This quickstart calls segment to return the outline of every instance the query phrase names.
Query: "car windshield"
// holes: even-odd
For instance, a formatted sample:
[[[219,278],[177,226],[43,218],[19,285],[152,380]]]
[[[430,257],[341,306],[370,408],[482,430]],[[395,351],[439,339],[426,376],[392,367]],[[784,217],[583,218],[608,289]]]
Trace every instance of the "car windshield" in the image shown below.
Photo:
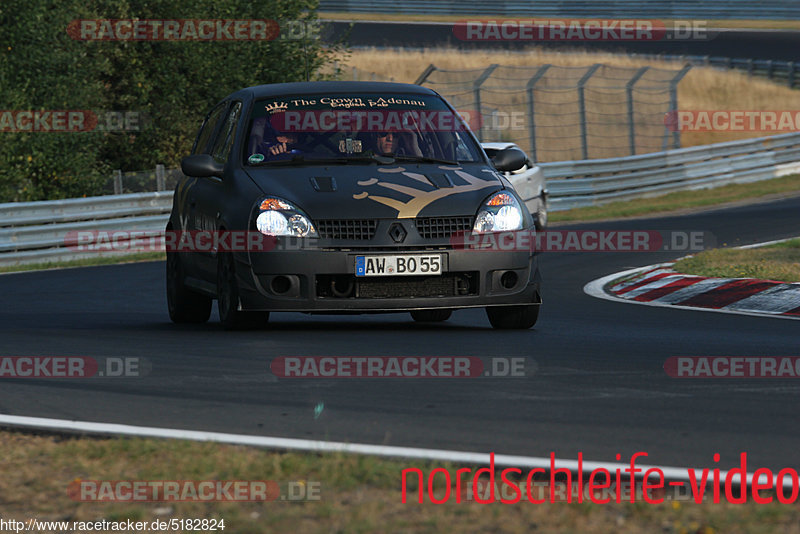
[[[414,161],[448,163],[483,161],[481,152],[461,117],[452,111],[440,97],[433,95],[412,95],[372,93],[353,95],[334,95],[326,94],[278,97],[257,101],[252,113],[244,158],[248,165],[299,164],[310,162],[359,162],[385,164],[400,161]]]

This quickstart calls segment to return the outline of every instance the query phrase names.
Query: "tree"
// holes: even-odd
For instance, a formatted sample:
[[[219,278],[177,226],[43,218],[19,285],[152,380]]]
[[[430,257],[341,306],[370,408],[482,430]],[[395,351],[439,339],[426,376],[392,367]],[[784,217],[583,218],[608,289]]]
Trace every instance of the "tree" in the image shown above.
[[[182,156],[187,154],[203,117],[218,100],[240,88],[259,84],[305,80],[306,65],[313,80],[321,77],[321,70],[341,48],[324,46],[317,40],[276,39],[269,41],[122,41],[74,39],[66,30],[75,19],[152,19],[163,20],[209,19],[297,21],[316,22],[316,0],[231,0],[223,3],[212,0],[65,0],[52,7],[29,0],[5,0],[0,6],[0,59],[0,101],[4,110],[111,110],[133,112],[139,117],[138,131],[119,132],[99,131],[75,133],[20,133],[0,132],[0,201],[45,199],[97,194],[113,169],[138,170],[153,168],[157,162],[177,167]]]

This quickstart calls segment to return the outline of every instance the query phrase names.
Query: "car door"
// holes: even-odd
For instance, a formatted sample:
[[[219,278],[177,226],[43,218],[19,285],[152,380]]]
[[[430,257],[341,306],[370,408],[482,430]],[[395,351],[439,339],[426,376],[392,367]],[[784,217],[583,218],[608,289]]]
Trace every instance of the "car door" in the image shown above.
[[[189,176],[180,187],[179,193],[181,197],[180,230],[189,232],[192,237],[189,241],[193,245],[185,263],[186,273],[190,278],[208,281],[206,264],[208,260],[205,254],[199,250],[198,241],[198,232],[204,230],[206,224],[198,204],[198,197],[207,187],[208,178],[193,177]],[[199,131],[192,150],[192,155],[209,153],[226,118],[226,112],[230,105],[230,102],[223,102],[214,107],[206,117]],[[205,289],[213,290],[212,286]]]
[[[226,188],[222,178],[214,177],[197,179],[190,194],[190,201],[194,202],[197,222],[201,231],[211,233],[217,232],[220,226],[221,206],[226,193]],[[209,154],[219,163],[224,165],[228,162],[243,104],[239,101],[231,101],[225,107],[225,111],[221,116],[220,124],[212,138],[203,152]],[[204,247],[197,253],[202,279],[212,284],[216,282],[217,256],[217,248],[213,246]],[[216,242],[212,239],[209,245]]]

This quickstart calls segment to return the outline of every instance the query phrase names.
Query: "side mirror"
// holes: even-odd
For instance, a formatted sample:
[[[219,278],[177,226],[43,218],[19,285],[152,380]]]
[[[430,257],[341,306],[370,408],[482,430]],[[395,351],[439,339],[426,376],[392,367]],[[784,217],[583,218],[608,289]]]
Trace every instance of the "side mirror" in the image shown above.
[[[224,166],[213,159],[211,155],[207,154],[198,154],[185,157],[181,163],[182,172],[187,176],[194,177],[222,177]]]
[[[524,152],[518,148],[514,147],[509,147],[496,153],[492,160],[492,162],[496,169],[503,172],[508,172],[515,171],[524,166],[528,158]]]

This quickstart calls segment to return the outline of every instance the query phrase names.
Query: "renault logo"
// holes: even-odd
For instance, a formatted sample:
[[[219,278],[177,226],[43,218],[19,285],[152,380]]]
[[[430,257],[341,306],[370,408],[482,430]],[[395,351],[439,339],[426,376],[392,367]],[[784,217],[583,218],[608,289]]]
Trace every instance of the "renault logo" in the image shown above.
[[[388,233],[389,235],[395,243],[399,243],[403,242],[407,235],[407,233],[403,227],[401,223],[393,223],[390,227]]]

